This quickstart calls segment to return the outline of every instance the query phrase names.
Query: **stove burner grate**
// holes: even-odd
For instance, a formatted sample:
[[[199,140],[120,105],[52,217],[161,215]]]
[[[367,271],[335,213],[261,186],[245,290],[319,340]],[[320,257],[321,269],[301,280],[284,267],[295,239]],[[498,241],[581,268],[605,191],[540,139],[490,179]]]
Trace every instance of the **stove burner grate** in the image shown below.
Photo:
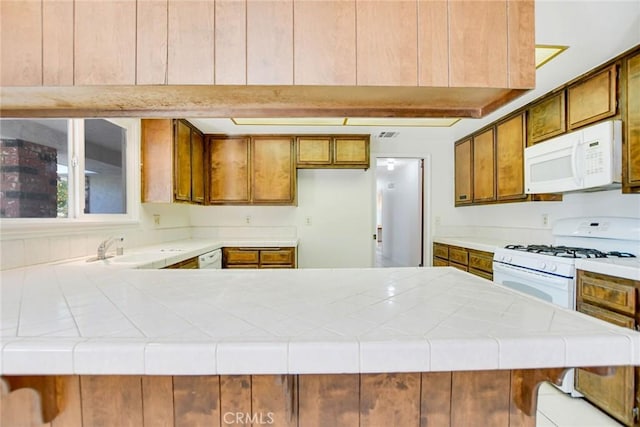
[[[520,245],[507,245],[504,249],[508,249],[526,252],[535,253],[552,256],[570,258],[606,258],[610,257],[631,258],[636,256],[630,253],[617,251],[603,252],[595,249],[564,246],[542,245],[530,245],[526,246]]]

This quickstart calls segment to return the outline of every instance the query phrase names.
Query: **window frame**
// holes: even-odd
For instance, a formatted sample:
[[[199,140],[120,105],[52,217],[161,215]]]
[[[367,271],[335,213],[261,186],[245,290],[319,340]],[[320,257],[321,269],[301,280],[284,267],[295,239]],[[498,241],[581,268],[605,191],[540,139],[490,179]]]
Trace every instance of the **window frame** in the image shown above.
[[[0,218],[1,237],[8,237],[14,233],[27,234],[54,234],[71,229],[100,229],[140,224],[140,119],[95,117],[113,123],[126,129],[127,137],[125,150],[126,202],[126,214],[98,214],[84,213],[84,188],[85,182],[84,165],[85,161],[84,156],[85,141],[84,136],[84,118],[68,118],[68,146],[69,165],[68,169],[69,201],[67,218]]]

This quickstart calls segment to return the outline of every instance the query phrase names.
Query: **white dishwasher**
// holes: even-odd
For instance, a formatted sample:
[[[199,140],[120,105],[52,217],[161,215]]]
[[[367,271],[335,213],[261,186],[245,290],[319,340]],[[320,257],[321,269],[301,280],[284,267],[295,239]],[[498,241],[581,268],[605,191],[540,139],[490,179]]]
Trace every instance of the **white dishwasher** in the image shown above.
[[[222,265],[222,253],[220,249],[217,249],[203,254],[198,257],[198,269],[221,269]]]

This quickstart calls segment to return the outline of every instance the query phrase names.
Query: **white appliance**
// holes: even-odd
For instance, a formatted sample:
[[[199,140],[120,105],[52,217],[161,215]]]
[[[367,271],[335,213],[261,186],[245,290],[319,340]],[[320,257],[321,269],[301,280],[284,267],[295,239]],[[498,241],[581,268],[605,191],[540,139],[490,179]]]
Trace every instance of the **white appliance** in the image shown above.
[[[221,269],[222,265],[222,253],[220,249],[217,249],[203,254],[198,257],[198,269]]]
[[[525,148],[524,156],[525,170],[525,190],[526,194],[547,193],[555,193],[614,187],[621,183],[622,125],[619,119],[604,122],[553,138],[541,143]]]
[[[595,258],[636,257],[640,255],[640,218],[604,217],[590,217],[586,218],[572,218],[557,220],[552,231],[554,238],[554,245],[510,245],[495,250],[493,264],[494,282],[524,293],[550,302],[566,308],[576,310],[576,277],[575,260],[579,258]],[[561,390],[574,396],[581,396],[573,388],[574,376],[572,370],[567,372]]]

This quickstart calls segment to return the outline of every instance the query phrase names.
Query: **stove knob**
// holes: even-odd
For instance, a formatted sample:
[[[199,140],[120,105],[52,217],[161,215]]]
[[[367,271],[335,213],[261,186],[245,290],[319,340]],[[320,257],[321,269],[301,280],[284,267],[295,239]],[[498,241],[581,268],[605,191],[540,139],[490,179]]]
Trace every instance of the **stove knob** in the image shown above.
[[[506,258],[506,262],[510,263],[512,261],[512,257],[511,256],[507,256]]]
[[[557,266],[553,264],[551,266],[550,264],[549,270],[553,272],[557,270]]]
[[[540,267],[543,271],[546,267],[546,263],[542,262],[540,263]]]

